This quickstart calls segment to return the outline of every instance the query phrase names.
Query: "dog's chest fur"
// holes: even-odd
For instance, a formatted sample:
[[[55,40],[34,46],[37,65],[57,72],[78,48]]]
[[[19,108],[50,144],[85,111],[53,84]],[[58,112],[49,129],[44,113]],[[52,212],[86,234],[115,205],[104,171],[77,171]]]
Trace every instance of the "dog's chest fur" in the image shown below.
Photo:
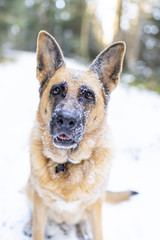
[[[86,214],[86,210],[101,197],[102,197],[106,189],[106,184],[108,176],[106,174],[106,177],[102,179],[104,181],[100,181],[96,188],[94,188],[86,190],[86,185],[91,183],[95,185],[95,180],[94,182],[91,176],[87,179],[86,178],[86,183],[80,182],[78,188],[75,184],[75,189],[73,185],[72,193],[71,194],[71,189],[64,185],[63,190],[61,184],[57,184],[57,187],[62,190],[58,192],[54,190],[53,192],[42,187],[39,182],[38,179],[35,179],[36,183],[35,182],[34,187],[42,199],[45,199],[45,204],[47,208],[48,215],[48,219],[54,221],[59,224],[65,222],[69,224],[73,224],[77,223],[85,218]],[[64,197],[68,195],[69,200],[65,199]],[[62,196],[59,196],[61,192]],[[77,200],[74,200],[76,196]]]
[[[85,211],[102,196],[106,189],[106,184],[109,174],[112,156],[112,147],[110,142],[110,138],[104,140],[104,145],[97,146],[96,150],[92,154],[88,160],[84,160],[77,164],[73,164],[71,163],[67,164],[65,171],[56,173],[56,166],[55,162],[50,159],[46,158],[43,154],[43,147],[42,140],[39,133],[38,128],[34,127],[31,138],[32,142],[31,149],[31,160],[32,174],[28,186],[28,195],[32,198],[31,194],[35,189],[39,195],[44,201],[44,203],[48,210],[48,218],[53,220],[58,223],[66,222],[70,224],[77,223],[85,217]],[[104,134],[108,136],[110,134]]]

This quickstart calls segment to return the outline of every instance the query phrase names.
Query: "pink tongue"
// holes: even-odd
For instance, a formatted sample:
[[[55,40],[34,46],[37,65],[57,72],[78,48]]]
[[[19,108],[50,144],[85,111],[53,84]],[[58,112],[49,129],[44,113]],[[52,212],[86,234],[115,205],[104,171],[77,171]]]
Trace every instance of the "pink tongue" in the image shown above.
[[[70,140],[72,138],[70,138],[63,134],[64,135],[59,135],[58,138],[65,140]]]

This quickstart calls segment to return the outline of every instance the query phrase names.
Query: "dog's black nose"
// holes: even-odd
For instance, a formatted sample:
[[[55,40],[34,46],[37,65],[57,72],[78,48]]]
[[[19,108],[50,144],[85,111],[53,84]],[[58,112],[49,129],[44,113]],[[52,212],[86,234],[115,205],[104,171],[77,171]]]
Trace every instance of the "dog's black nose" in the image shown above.
[[[75,128],[77,123],[76,114],[74,113],[72,113],[68,111],[63,111],[59,112],[56,118],[56,122],[58,126],[59,127],[65,130],[65,129],[67,130],[71,130]]]

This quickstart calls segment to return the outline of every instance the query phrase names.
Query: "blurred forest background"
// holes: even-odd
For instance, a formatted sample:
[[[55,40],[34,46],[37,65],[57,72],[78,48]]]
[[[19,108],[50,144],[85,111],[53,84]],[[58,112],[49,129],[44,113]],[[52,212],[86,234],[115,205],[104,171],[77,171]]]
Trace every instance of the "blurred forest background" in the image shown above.
[[[65,56],[72,57],[80,56],[86,63],[92,59],[104,48],[115,41],[125,41],[127,46],[125,61],[124,73],[122,77],[122,81],[132,84],[149,88],[160,93],[160,4],[160,0],[19,0],[0,0],[0,61],[3,62],[5,58],[5,52],[9,49],[17,50],[36,51],[36,40],[38,32],[43,29],[47,31],[55,37],[62,48]]]

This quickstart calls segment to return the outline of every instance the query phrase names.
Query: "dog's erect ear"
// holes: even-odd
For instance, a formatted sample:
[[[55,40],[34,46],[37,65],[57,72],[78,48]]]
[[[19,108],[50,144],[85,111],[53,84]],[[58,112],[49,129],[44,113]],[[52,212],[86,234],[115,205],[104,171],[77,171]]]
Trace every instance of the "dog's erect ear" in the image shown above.
[[[55,72],[57,69],[64,65],[64,61],[63,54],[58,44],[54,38],[48,33],[44,31],[40,31],[37,41],[37,77],[40,82],[40,84],[44,84]]]
[[[106,93],[110,92],[117,86],[121,70],[122,70],[123,59],[125,51],[125,43],[123,42],[117,42],[104,50],[99,54],[90,67],[91,70],[95,72],[102,83]]]

